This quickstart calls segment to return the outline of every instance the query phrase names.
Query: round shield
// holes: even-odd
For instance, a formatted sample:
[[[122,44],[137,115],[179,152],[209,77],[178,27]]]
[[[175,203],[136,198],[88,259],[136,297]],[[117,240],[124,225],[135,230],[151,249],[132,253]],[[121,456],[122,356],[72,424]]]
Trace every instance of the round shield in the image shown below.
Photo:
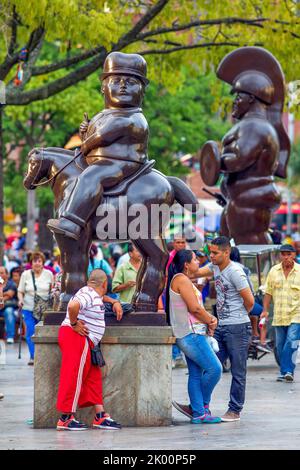
[[[214,186],[217,182],[219,178],[220,174],[221,166],[221,161],[219,149],[217,143],[213,141],[207,141],[201,150],[200,159],[200,173],[204,183],[208,186]]]

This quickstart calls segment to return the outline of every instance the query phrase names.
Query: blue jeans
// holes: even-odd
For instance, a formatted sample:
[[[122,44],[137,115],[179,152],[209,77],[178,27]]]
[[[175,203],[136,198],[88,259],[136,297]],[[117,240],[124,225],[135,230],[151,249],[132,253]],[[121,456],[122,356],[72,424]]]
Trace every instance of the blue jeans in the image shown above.
[[[15,311],[14,307],[10,306],[7,306],[1,311],[0,316],[3,316],[5,320],[6,338],[10,338],[14,339],[15,333],[15,324],[16,322]]]
[[[215,353],[209,343],[206,336],[192,333],[182,338],[177,338],[176,343],[180,349],[185,353],[189,373],[188,384],[188,390],[193,416],[198,417],[204,415],[205,412],[204,405],[209,405],[212,393],[222,374],[222,366]]]
[[[296,365],[296,359],[300,338],[300,323],[292,323],[288,326],[275,326],[276,338],[276,346],[278,354],[280,365],[280,371],[281,375],[285,375],[287,373],[292,373],[293,375]]]
[[[33,316],[33,312],[28,310],[22,310],[22,312],[24,319],[26,327],[26,340],[28,347],[30,355],[30,359],[34,359],[34,344],[31,339],[35,331],[35,325],[39,322]]]
[[[175,343],[173,346],[172,344],[172,359],[174,360],[182,358],[182,354],[179,348]]]
[[[219,345],[219,351],[217,355],[222,364],[228,358],[230,359],[231,365],[232,382],[230,392],[230,399],[228,407],[230,411],[238,413],[242,410],[244,404],[245,398],[247,364],[248,350],[252,333],[252,328],[249,322],[243,324],[239,324],[218,326],[214,336]]]

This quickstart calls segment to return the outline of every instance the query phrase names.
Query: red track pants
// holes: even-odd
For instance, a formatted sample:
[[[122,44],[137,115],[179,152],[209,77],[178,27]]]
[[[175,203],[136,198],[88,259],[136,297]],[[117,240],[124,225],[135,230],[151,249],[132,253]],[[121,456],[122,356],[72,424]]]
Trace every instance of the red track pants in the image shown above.
[[[102,379],[100,367],[91,364],[91,356],[89,344],[91,341],[86,337],[82,336],[75,332],[68,326],[61,326],[59,330],[58,341],[62,356],[59,387],[57,401],[57,409],[62,412],[76,412],[77,408],[89,407],[95,405],[100,405],[103,403],[102,392]]]

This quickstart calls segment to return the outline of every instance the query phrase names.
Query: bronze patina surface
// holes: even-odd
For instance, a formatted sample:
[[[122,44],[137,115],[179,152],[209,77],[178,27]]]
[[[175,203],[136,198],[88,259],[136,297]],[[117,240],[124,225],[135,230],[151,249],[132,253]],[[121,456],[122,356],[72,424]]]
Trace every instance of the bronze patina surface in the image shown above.
[[[282,123],[282,113],[284,101],[284,76],[280,65],[273,55],[265,49],[257,47],[242,47],[228,54],[221,62],[217,71],[217,77],[232,85],[232,93],[236,95],[233,105],[232,116],[236,123],[223,138],[220,153],[215,142],[207,142],[203,147],[200,158],[200,169],[204,182],[208,185],[214,185],[220,175],[224,175],[220,190],[228,202],[222,214],[221,233],[234,239],[236,244],[263,244],[272,242],[268,232],[273,211],[277,209],[280,203],[280,195],[275,184],[274,176],[286,177],[287,166],[290,150],[290,142]]]
[[[133,301],[136,312],[157,312],[158,299],[165,285],[165,269],[168,259],[168,252],[162,235],[170,217],[166,211],[163,218],[152,209],[164,204],[167,209],[176,201],[182,205],[189,204],[192,211],[197,209],[197,199],[188,187],[178,178],[165,176],[153,168],[154,161],[148,161],[148,125],[141,108],[145,87],[148,84],[146,62],[141,55],[115,52],[107,56],[101,78],[105,104],[105,109],[89,120],[87,115],[79,127],[82,140],[80,151],[74,152],[58,148],[33,149],[29,154],[28,170],[23,183],[27,189],[33,189],[46,177],[54,193],[57,218],[48,220],[48,226],[53,232],[61,252],[61,260],[63,271],[61,300],[58,309],[63,310],[73,294],[85,284],[88,264],[88,254],[92,239],[115,242],[131,239],[144,257],[137,279],[137,286]],[[146,211],[147,228],[133,238],[127,228],[136,220],[137,214],[132,209],[139,204]],[[111,229],[101,222],[114,216],[116,223]]]

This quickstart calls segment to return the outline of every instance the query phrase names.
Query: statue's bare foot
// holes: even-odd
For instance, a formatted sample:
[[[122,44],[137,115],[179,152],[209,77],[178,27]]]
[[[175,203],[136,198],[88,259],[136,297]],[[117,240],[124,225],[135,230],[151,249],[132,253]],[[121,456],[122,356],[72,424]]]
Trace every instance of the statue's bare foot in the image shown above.
[[[73,239],[75,240],[79,240],[81,231],[81,227],[68,219],[62,217],[59,219],[49,219],[47,223],[47,226],[52,232],[60,234]]]

